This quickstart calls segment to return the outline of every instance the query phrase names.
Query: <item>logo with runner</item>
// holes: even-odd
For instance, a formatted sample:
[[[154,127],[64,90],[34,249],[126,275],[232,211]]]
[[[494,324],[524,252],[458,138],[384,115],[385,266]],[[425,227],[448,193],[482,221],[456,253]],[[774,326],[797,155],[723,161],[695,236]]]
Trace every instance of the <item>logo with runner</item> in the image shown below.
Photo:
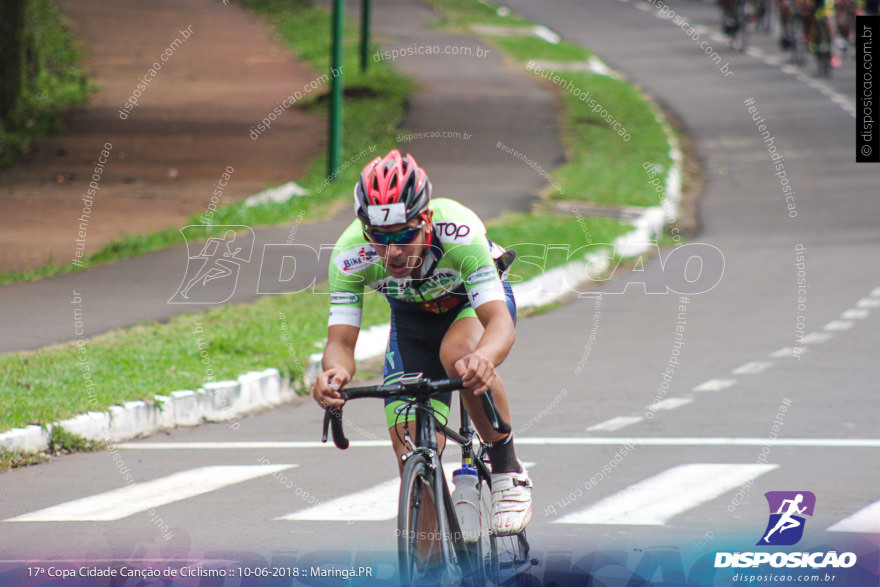
[[[254,233],[249,227],[237,225],[220,226],[190,225],[180,229],[187,246],[188,259],[185,274],[175,294],[168,300],[168,304],[219,304],[228,301],[235,291],[242,263],[250,263],[254,245]],[[214,235],[217,228],[225,229],[222,236],[209,236],[209,229]]]
[[[805,525],[805,516],[813,516],[816,499],[814,493],[807,491],[773,491],[765,493],[770,511],[769,520],[763,536],[757,545],[783,546],[794,545],[802,538]]]

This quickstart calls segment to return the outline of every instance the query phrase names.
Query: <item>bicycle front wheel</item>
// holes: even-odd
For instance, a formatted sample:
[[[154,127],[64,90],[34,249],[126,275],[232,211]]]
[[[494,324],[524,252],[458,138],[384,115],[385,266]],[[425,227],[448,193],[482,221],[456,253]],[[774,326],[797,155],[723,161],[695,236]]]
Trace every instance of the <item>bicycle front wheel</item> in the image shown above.
[[[480,486],[480,499],[481,527],[482,531],[479,542],[475,545],[483,564],[485,575],[489,582],[496,585],[514,587],[526,587],[532,584],[529,570],[531,566],[530,549],[526,537],[525,531],[514,535],[498,536],[492,530],[492,504],[491,487],[487,478],[482,476]]]
[[[398,521],[398,537],[399,565],[402,584],[408,585],[431,584],[454,584],[461,579],[454,561],[455,553],[448,527],[445,506],[438,498],[443,492],[436,487],[436,473],[423,455],[415,454],[406,461],[401,481]]]

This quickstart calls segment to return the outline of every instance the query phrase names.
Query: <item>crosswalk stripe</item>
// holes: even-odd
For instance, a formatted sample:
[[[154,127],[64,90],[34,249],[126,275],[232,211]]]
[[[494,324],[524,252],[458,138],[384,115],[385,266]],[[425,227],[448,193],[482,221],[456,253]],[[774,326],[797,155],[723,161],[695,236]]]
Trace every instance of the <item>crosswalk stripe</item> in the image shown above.
[[[9,522],[90,521],[109,521],[118,520],[137,513],[223,488],[228,486],[299,466],[294,464],[273,465],[217,466],[212,466],[193,469],[143,483],[132,484],[122,488],[71,501],[5,520]]]
[[[399,478],[394,478],[362,491],[350,494],[324,502],[303,510],[277,518],[279,520],[326,521],[381,521],[393,519],[397,514],[397,496],[399,492],[400,482]]]
[[[364,490],[339,497],[275,519],[289,521],[342,521],[346,522],[365,521],[387,521],[397,517],[400,488],[400,478],[396,477]],[[460,461],[444,462],[444,475],[451,492],[453,488],[452,472],[459,467]],[[534,466],[534,462],[526,461],[522,463],[527,468]]]
[[[880,534],[880,501],[876,501],[827,528],[828,532],[840,532],[863,533]]]
[[[634,484],[602,500],[583,510],[568,515],[552,522],[564,524],[643,525],[662,525],[675,516],[710,500],[778,467],[774,464],[706,464],[698,463],[677,466]]]
[[[303,521],[384,521],[393,519],[397,517],[400,488],[400,478],[396,477],[365,490],[345,495],[300,511],[276,518],[276,520]],[[445,463],[444,470],[444,475],[451,491],[453,483],[452,473],[460,464]]]

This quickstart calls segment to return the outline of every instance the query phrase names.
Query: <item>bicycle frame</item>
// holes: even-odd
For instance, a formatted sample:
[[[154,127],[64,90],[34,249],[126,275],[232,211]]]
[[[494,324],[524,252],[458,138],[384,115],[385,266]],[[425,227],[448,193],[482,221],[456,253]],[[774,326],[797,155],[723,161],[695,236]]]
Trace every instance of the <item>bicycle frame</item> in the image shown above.
[[[459,390],[462,386],[461,378],[436,382],[424,379],[421,373],[403,376],[396,384],[349,389],[339,392],[345,400],[364,397],[406,399],[409,404],[407,410],[415,410],[415,442],[412,437],[409,426],[404,427],[404,442],[410,450],[401,457],[404,462],[404,481],[409,459],[418,458],[413,468],[426,467],[432,471],[433,501],[436,507],[437,531],[442,543],[441,555],[447,568],[469,573],[490,572],[497,569],[516,569],[514,564],[502,565],[496,549],[499,538],[488,530],[486,536],[490,549],[488,556],[478,547],[465,543],[443,470],[436,434],[439,432],[462,448],[462,461],[477,468],[480,480],[491,490],[491,474],[483,459],[485,449],[481,440],[481,447],[475,456],[473,440],[477,435],[461,401],[461,426],[458,433],[437,420],[430,400],[431,396],[444,391]],[[343,450],[350,446],[343,432],[341,411],[327,407],[325,412],[323,442],[327,440],[328,425],[332,424],[334,443]],[[495,429],[504,435],[510,431],[510,426],[500,415],[489,392],[480,396],[484,411]],[[509,538],[515,541],[517,555],[511,560],[518,565],[535,564],[528,557],[529,546],[523,532]],[[401,489],[401,513],[403,509],[404,485]]]

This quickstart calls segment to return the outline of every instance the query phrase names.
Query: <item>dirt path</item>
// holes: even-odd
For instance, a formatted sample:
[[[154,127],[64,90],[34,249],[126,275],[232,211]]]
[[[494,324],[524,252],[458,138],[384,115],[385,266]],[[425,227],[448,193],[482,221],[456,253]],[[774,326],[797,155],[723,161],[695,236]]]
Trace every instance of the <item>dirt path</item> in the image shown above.
[[[215,0],[186,0],[175,2],[143,2],[136,0],[62,0],[87,55],[84,65],[100,90],[69,116],[64,132],[45,140],[24,160],[0,174],[0,271],[38,267],[52,256],[61,264],[71,262],[78,247],[90,254],[122,233],[139,233],[182,224],[187,215],[206,210],[213,198],[226,202],[244,198],[270,185],[290,180],[305,170],[306,163],[325,149],[325,121],[320,117],[292,109],[285,112],[254,141],[250,131],[287,97],[316,78],[316,74],[291,58],[261,21],[238,6]],[[134,94],[137,104],[122,108]]]

